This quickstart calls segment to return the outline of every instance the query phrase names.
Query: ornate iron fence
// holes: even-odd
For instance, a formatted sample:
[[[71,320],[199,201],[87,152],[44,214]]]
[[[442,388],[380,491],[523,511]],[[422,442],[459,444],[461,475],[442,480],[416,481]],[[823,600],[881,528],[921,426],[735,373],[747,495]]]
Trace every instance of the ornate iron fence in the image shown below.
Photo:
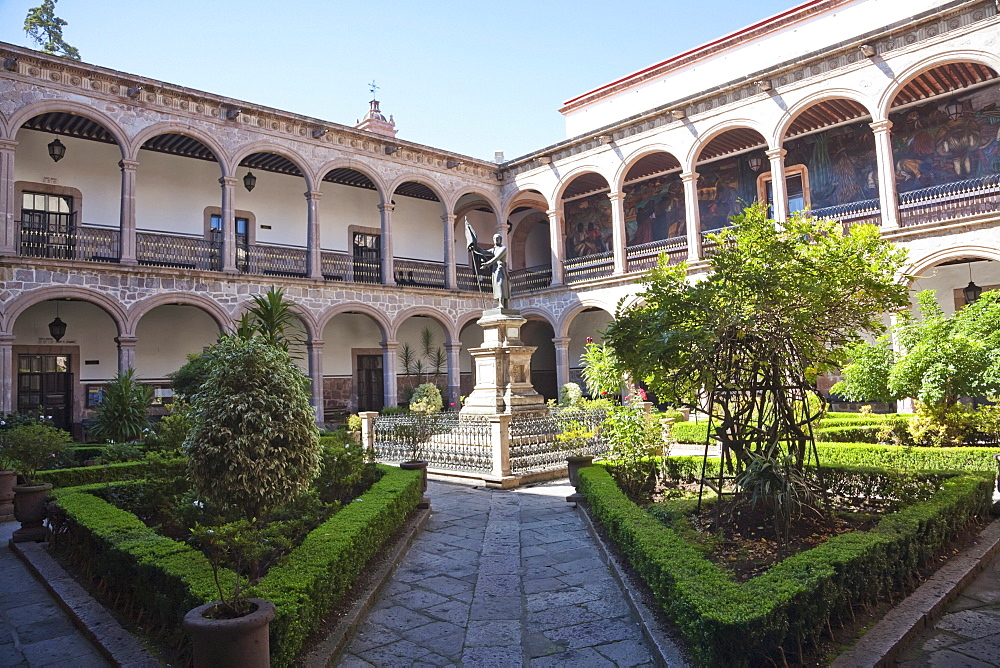
[[[984,177],[953,182],[905,192],[899,195],[900,225],[904,227],[986,213],[990,213],[1000,210],[1000,174],[993,174]]]
[[[348,253],[332,251],[321,251],[321,271],[324,279],[334,281],[351,281],[353,272],[354,264],[353,258]]]
[[[395,462],[416,459],[426,460],[431,468],[438,468],[487,473],[492,471],[491,425],[487,417],[461,415],[455,411],[433,414],[414,414],[379,416],[374,419],[374,449],[378,460]]]
[[[18,253],[24,257],[63,259],[93,262],[115,263],[119,262],[120,234],[118,229],[88,227],[76,227],[71,223],[56,224],[50,220],[21,221],[19,226]]]
[[[686,236],[665,239],[627,247],[626,252],[627,271],[646,271],[656,266],[660,255],[665,252],[669,257],[670,264],[682,262],[687,258],[687,240]]]
[[[456,271],[457,281],[459,290],[475,292],[481,292],[491,293],[492,289],[492,280],[490,274],[477,274],[473,267],[466,265],[456,265]]]
[[[510,271],[511,289],[512,293],[522,293],[537,289],[548,287],[551,283],[552,273],[551,266],[547,265],[541,265],[532,267]]]
[[[610,250],[577,258],[569,259],[564,262],[564,278],[567,283],[572,283],[609,276],[613,273],[613,254]]]
[[[444,263],[403,258],[394,258],[394,275],[397,286],[410,286],[444,288],[446,281]]]
[[[608,447],[601,434],[601,426],[607,414],[606,409],[554,409],[549,416],[535,417],[513,415],[510,425],[510,459],[511,469],[514,474],[556,468],[563,465],[568,454],[567,448],[555,438],[567,427],[580,426],[595,433],[585,445],[574,449],[575,454],[582,454],[598,456],[607,453]]]
[[[289,247],[255,244],[249,244],[237,248],[237,264],[241,271],[246,273],[298,277],[306,276],[307,271],[307,252],[305,248]]]
[[[222,268],[221,254],[222,248],[220,242],[197,237],[173,235],[158,233],[136,232],[136,250],[138,263],[142,265],[165,267],[185,268],[203,270],[218,270]]]
[[[881,225],[881,215],[880,200],[877,198],[840,205],[810,210],[805,215],[811,218],[828,218],[836,220],[842,223],[846,234],[853,225],[868,223],[868,224]]]

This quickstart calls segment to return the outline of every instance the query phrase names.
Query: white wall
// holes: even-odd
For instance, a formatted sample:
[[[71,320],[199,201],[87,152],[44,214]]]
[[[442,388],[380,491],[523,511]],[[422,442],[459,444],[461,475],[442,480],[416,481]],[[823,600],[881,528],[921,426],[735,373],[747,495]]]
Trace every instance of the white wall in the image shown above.
[[[327,182],[323,182],[320,189],[323,195],[319,203],[320,233],[322,249],[352,252],[352,241],[347,230],[352,225],[378,229],[381,223],[378,207],[380,200],[377,191]]]
[[[531,267],[551,264],[551,255],[549,231],[549,224],[546,222],[538,222],[533,224],[526,240],[525,249],[525,267]]]
[[[136,174],[136,229],[200,236],[205,234],[205,208],[210,207],[221,208],[222,194],[218,179],[223,175],[218,163],[145,150],[141,150],[138,155],[139,163]]]
[[[396,257],[442,262],[444,257],[444,224],[441,217],[444,213],[442,203],[397,195],[393,198],[396,203],[392,216],[393,252]]]
[[[21,129],[16,136],[18,144],[15,156],[15,181],[43,183],[46,178],[55,178],[55,185],[75,188],[81,191],[83,199],[82,215],[77,222],[81,224],[111,227],[118,227],[120,223],[121,191],[121,171],[117,164],[122,158],[120,149],[115,145],[63,136],[57,137],[66,147],[65,157],[57,163],[49,157],[47,145],[57,136],[33,130]],[[20,216],[21,201],[15,203],[15,215]]]
[[[596,310],[580,313],[574,318],[569,328],[569,336],[571,340],[569,347],[569,356],[570,366],[575,368],[582,367],[581,359],[586,343],[586,337],[592,337],[598,344],[603,340],[599,332],[606,328],[612,319],[611,315],[602,310]]]
[[[496,214],[474,210],[470,210],[456,220],[455,237],[455,252],[456,264],[468,265],[470,254],[468,253],[464,220],[467,218],[477,236],[477,240],[480,245],[487,244],[492,246],[492,237],[497,231],[497,219]]]
[[[322,334],[325,343],[323,353],[323,368],[324,376],[351,376],[353,373],[351,352],[353,348],[380,349],[383,337],[377,324],[367,315],[348,313],[335,316],[327,325]]]
[[[252,192],[248,192],[241,181],[248,170],[242,166],[237,172],[238,182],[235,190],[234,209],[252,212],[256,220],[256,239],[257,243],[288,245],[305,247],[307,240],[308,211],[305,197],[306,183],[302,177],[287,175],[259,170],[251,170],[257,178],[256,186]],[[265,229],[261,226],[271,226],[271,230]]]
[[[58,344],[52,340],[47,326],[56,315],[55,301],[47,301],[31,307],[19,316],[13,328],[15,346],[48,344],[62,346],[79,346],[80,382],[90,382],[108,380],[114,377],[118,370],[118,357],[115,339],[117,332],[114,322],[101,308],[86,302],[62,300],[59,304],[59,318],[67,324],[66,334]],[[84,365],[86,360],[99,361],[97,365]]]
[[[955,311],[954,290],[966,287],[970,279],[970,265],[972,274],[972,280],[980,287],[1000,285],[1000,262],[992,261],[977,261],[970,264],[960,264],[934,267],[924,272],[922,276],[910,284],[910,294],[914,314],[919,313],[916,309],[916,298],[918,293],[924,290],[935,289],[938,303],[946,315],[952,315]]]
[[[472,355],[468,352],[470,348],[477,348],[482,346],[484,338],[482,328],[474,322],[462,330],[460,334],[460,341],[462,345],[459,356],[461,373],[472,373]]]
[[[424,368],[430,369],[430,360],[423,355],[423,348],[421,344],[421,333],[425,328],[429,328],[433,335],[432,350],[440,349],[446,355],[445,344],[447,340],[445,330],[437,321],[429,317],[415,316],[407,319],[400,324],[396,336],[399,345],[397,351],[401,350],[404,344],[408,344],[415,354],[415,358],[423,360]],[[405,370],[397,359],[397,371],[400,375],[404,374]],[[447,372],[447,365],[444,366],[443,374]]]
[[[141,379],[159,380],[176,371],[185,364],[187,355],[202,352],[204,348],[213,345],[218,339],[219,329],[213,318],[203,311],[193,306],[177,305],[164,305],[156,308],[144,315],[137,325],[136,334],[135,364],[136,372]]]

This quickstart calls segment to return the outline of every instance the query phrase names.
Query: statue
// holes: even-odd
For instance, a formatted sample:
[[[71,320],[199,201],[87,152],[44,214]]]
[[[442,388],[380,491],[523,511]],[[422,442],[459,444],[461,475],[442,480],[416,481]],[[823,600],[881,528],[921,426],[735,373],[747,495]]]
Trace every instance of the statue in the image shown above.
[[[478,247],[475,232],[466,218],[465,223],[468,249],[473,255],[475,259],[480,261],[478,268],[483,271],[492,271],[492,278],[493,296],[497,299],[501,309],[509,309],[510,297],[510,284],[507,272],[507,254],[508,250],[502,243],[502,237],[499,233],[494,235],[494,247],[488,250],[484,250]]]

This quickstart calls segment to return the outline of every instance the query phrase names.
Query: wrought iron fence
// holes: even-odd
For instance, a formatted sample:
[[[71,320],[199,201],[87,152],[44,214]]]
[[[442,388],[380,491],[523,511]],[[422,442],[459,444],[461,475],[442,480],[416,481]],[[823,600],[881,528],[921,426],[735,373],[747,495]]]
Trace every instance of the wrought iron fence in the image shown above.
[[[569,259],[564,262],[564,278],[567,283],[573,283],[613,275],[613,254],[610,250],[577,258]]]
[[[302,248],[255,244],[248,244],[237,248],[237,264],[241,271],[247,273],[297,277],[305,276],[307,272],[307,250]]]
[[[203,270],[220,270],[222,266],[221,253],[222,247],[220,242],[199,237],[173,235],[158,233],[136,232],[136,251],[139,264],[150,266],[185,268]]]
[[[994,212],[1000,210],[1000,174],[993,174],[984,177],[953,182],[905,192],[899,195],[900,225],[905,227],[949,219]]]
[[[675,264],[684,261],[687,257],[687,238],[685,236],[665,239],[627,247],[626,252],[627,271],[643,271],[648,270],[656,266],[660,255],[665,252],[669,257],[670,264]]]
[[[52,220],[21,221],[19,227],[18,254],[25,257],[64,259],[94,262],[115,263],[119,262],[120,234],[118,229],[88,227],[76,227],[72,224],[58,224]]]
[[[811,210],[804,214],[811,218],[828,218],[836,220],[842,223],[845,234],[854,225],[866,223],[877,225],[881,225],[881,213],[880,200],[876,198],[840,205],[820,208]]]
[[[466,265],[458,265],[456,268],[456,275],[459,290],[477,292],[492,292],[492,280],[490,274],[477,274],[473,267]]]
[[[444,263],[403,258],[393,258],[395,284],[402,286],[411,286],[444,288],[446,281]]]
[[[353,258],[348,253],[332,251],[321,251],[321,271],[324,279],[334,281],[351,281],[353,270]]]
[[[379,416],[374,419],[374,445],[376,457],[381,461],[395,462],[416,459],[426,460],[431,468],[438,468],[477,472],[492,472],[492,450],[490,442],[491,425],[486,417],[462,415],[457,412],[443,412],[434,414],[414,414]]]
[[[511,289],[512,293],[522,293],[547,287],[551,284],[552,272],[550,264],[531,267],[510,271]]]
[[[606,409],[594,409],[554,409],[549,416],[534,417],[513,415],[510,425],[510,458],[511,470],[515,474],[561,467],[570,452],[556,437],[566,429],[578,426],[594,433],[586,442],[571,453],[597,456],[605,454],[608,448],[601,434],[601,427],[607,415]]]

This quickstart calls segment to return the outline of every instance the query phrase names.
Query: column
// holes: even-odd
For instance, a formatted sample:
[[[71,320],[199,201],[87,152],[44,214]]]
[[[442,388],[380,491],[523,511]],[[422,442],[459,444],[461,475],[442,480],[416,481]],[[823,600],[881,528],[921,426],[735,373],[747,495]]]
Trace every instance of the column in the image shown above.
[[[307,264],[306,271],[309,278],[322,279],[322,262],[320,231],[320,226],[318,206],[322,193],[318,191],[308,191],[304,193],[307,202]]]
[[[621,192],[611,192],[608,196],[611,202],[613,256],[614,260],[614,274],[623,274],[627,271],[626,252],[626,237],[623,202],[625,194]]]
[[[512,472],[510,461],[510,441],[509,437],[511,414],[498,414],[487,417],[490,423],[490,432],[492,468],[491,472],[494,477],[499,478],[510,476]]]
[[[397,375],[396,366],[398,341],[382,341],[381,346],[383,351],[384,397],[384,403],[386,407],[394,407],[398,404],[397,385]]]
[[[561,391],[562,387],[570,381],[570,371],[569,346],[571,339],[568,337],[558,337],[553,339],[556,359],[556,369],[557,389]]]
[[[889,328],[890,342],[893,353],[897,358],[905,352],[895,332],[901,320],[901,314],[909,309],[905,308],[889,314],[890,321]],[[896,413],[912,413],[916,411],[911,398],[907,397],[896,401]]]
[[[15,201],[14,180],[14,161],[17,142],[3,139],[0,143],[0,256],[17,254],[18,219],[19,203]]]
[[[392,223],[391,219],[394,208],[394,204],[388,203],[378,205],[380,213],[381,229],[382,275],[382,283],[385,285],[395,285],[393,249],[391,229]],[[393,386],[395,387],[395,380],[393,380]],[[393,396],[395,396],[395,389],[393,390]]]
[[[772,197],[772,218],[780,223],[787,220],[789,213],[788,209],[787,184],[784,175],[784,157],[787,152],[783,147],[765,151],[770,162]]]
[[[449,397],[449,401],[455,404],[454,409],[457,410],[461,408],[459,404],[459,399],[461,395],[460,358],[460,353],[462,346],[460,342],[450,342],[445,344],[447,354],[448,366],[448,378],[447,378]]]
[[[119,260],[121,265],[137,265],[136,214],[135,190],[138,161],[124,159],[118,162],[122,174],[120,216],[120,237]]]
[[[9,413],[15,411],[15,393],[16,373],[12,351],[15,338],[13,334],[0,334],[0,413]]]
[[[221,209],[223,232],[223,262],[222,271],[235,274],[238,270],[236,264],[236,240],[234,198],[235,189],[238,179],[228,176],[218,179],[222,189],[222,204]]]
[[[687,231],[688,261],[693,262],[702,259],[702,249],[700,223],[700,215],[697,186],[698,172],[693,172],[681,173],[681,179],[684,191],[685,211]]]
[[[900,224],[895,177],[894,161],[891,144],[890,130],[892,126],[892,122],[888,120],[881,120],[869,124],[874,132],[877,166],[878,182],[882,223],[882,227],[889,228],[898,228]]]
[[[311,380],[312,394],[312,403],[317,424],[323,424],[325,419],[325,412],[323,378],[323,357],[324,341],[314,339],[306,342],[308,361],[309,375]]]
[[[135,348],[137,341],[137,337],[133,336],[119,336],[114,339],[118,349],[118,371],[121,373],[135,367]]]
[[[565,254],[561,221],[562,217],[560,209],[551,209],[546,212],[549,218],[550,234],[551,270],[552,274],[551,285],[556,286],[563,284],[563,265]]]
[[[449,289],[457,289],[458,285],[457,282],[455,248],[455,226],[456,216],[448,214],[441,217],[444,227],[444,249],[445,279],[445,287]]]

